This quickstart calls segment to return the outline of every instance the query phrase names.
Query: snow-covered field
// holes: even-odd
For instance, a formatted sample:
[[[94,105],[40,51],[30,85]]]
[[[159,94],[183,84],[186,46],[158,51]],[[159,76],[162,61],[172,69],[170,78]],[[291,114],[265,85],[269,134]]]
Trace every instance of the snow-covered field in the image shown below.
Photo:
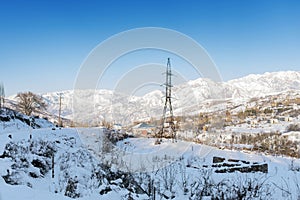
[[[215,184],[228,181],[232,184],[237,181],[238,187],[248,187],[249,181],[255,185],[263,184],[270,189],[267,193],[262,192],[256,196],[247,196],[251,199],[299,199],[299,194],[300,172],[299,174],[300,160],[286,157],[278,157],[261,154],[251,153],[244,153],[240,151],[222,150],[208,146],[182,141],[174,143],[169,140],[164,140],[161,145],[154,145],[156,139],[142,138],[131,138],[119,142],[117,146],[120,158],[122,155],[126,166],[133,171],[149,171],[153,174],[159,173],[165,169],[172,169],[176,172],[175,178],[178,182],[174,187],[175,199],[187,199],[183,191],[182,179],[187,179],[186,184],[196,182],[201,180],[201,176],[209,176],[210,181]],[[215,173],[216,169],[214,167],[213,158],[217,156],[223,158],[227,161],[234,160],[238,160],[242,167],[246,167],[252,163],[268,164],[268,173],[243,173],[239,172],[229,173]],[[172,179],[171,175],[166,175],[162,177]],[[176,165],[184,166],[184,169],[180,168],[176,168]]]
[[[0,132],[0,139],[0,175],[4,177],[10,174],[14,184],[19,185],[8,185],[1,177],[0,186],[0,194],[1,200],[22,199],[67,199],[67,188],[76,195],[69,194],[69,196],[81,199],[127,199],[131,194],[134,199],[149,199],[149,194],[139,194],[133,190],[128,190],[136,185],[126,187],[123,178],[109,178],[110,173],[121,174],[120,177],[124,176],[130,172],[135,184],[140,185],[144,190],[151,179],[155,190],[156,197],[160,199],[166,199],[174,196],[174,199],[197,199],[192,193],[196,194],[209,184],[214,185],[201,195],[213,198],[211,192],[225,191],[228,199],[231,193],[234,197],[235,191],[228,191],[228,188],[237,188],[250,187],[249,184],[260,188],[256,195],[248,193],[248,197],[259,199],[299,199],[300,163],[299,159],[271,156],[267,155],[228,150],[222,150],[208,146],[182,141],[172,142],[165,139],[161,145],[154,145],[156,139],[148,138],[130,138],[118,142],[116,146],[112,145],[110,149],[104,152],[104,128],[58,129],[54,130],[45,128],[33,130],[25,129],[9,132]],[[268,164],[268,173],[257,172],[247,173],[236,172],[230,173],[216,173],[216,170],[231,168],[225,165],[217,166],[225,163],[230,164],[236,164],[240,167],[248,167],[253,164]],[[51,157],[46,154],[47,150],[46,146],[53,148],[55,155],[54,179],[52,178]],[[18,145],[24,151],[19,153],[18,149],[14,151],[15,155],[2,154],[9,149],[6,145],[10,143]],[[50,162],[50,167],[44,173],[41,166],[32,164],[34,160]],[[225,162],[213,163],[214,157],[224,158]],[[73,179],[77,187],[70,190],[70,184]],[[106,170],[102,165],[104,161],[110,167]],[[28,139],[31,131],[32,139]],[[108,188],[107,193],[103,192]]]

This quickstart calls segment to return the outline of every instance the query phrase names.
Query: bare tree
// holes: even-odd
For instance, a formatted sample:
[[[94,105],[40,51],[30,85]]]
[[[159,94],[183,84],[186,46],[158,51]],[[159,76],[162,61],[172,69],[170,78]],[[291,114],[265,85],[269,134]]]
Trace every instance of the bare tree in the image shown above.
[[[38,111],[45,110],[47,105],[46,104],[41,96],[39,96],[31,92],[25,92],[23,93],[19,93],[17,94],[18,104],[18,109],[25,114],[29,116],[34,112]]]

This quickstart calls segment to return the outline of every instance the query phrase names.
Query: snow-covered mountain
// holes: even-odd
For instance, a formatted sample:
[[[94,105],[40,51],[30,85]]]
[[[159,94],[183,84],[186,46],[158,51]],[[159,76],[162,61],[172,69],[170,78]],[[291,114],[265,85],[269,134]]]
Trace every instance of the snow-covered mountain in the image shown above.
[[[230,87],[234,88],[236,90],[236,94],[239,94],[240,97],[249,97],[247,98],[255,97],[259,97],[271,94],[284,92],[291,90],[300,90],[300,72],[290,71],[284,71],[280,72],[274,72],[272,73],[268,72],[261,75],[256,75],[252,74],[245,77],[229,81],[226,83]]]
[[[204,78],[200,78],[196,80],[189,81],[183,84],[174,86],[173,91],[173,106],[176,115],[187,115],[203,111],[211,111],[225,108],[221,103],[229,99],[246,101],[251,98],[256,97],[262,97],[267,95],[281,93],[291,91],[300,91],[300,72],[292,71],[283,71],[253,75],[249,75],[245,77],[224,82],[217,82]],[[159,116],[162,114],[163,102],[163,91],[153,91],[143,96],[131,96],[118,93],[108,90],[92,90],[72,91],[67,91],[42,94],[48,104],[48,111],[54,115],[58,115],[59,105],[59,94],[62,93],[62,116],[78,122],[87,123],[98,123],[104,119],[110,121],[126,124],[126,123]]]

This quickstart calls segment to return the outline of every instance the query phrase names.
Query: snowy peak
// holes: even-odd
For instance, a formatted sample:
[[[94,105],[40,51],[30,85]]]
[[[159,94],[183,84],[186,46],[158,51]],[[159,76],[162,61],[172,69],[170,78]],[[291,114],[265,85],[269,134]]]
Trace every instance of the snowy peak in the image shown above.
[[[249,97],[247,98],[265,96],[265,95],[283,92],[291,90],[300,90],[300,72],[290,71],[282,71],[280,72],[271,72],[273,73],[267,72],[260,75],[256,75],[252,74],[242,78],[232,80],[227,82],[227,85],[233,87],[236,91],[238,93],[243,97]]]
[[[218,110],[222,108],[217,106],[218,102],[223,102],[227,99],[231,99],[241,101],[246,101],[254,97],[259,97],[291,91],[300,91],[300,72],[290,71],[275,72],[256,75],[252,74],[241,78],[225,82],[215,82],[209,79],[203,78],[186,82],[186,83],[174,86],[172,93],[174,97],[173,102],[173,108],[176,115],[188,115],[202,111]],[[149,119],[152,117],[158,117],[161,115],[164,101],[163,97],[164,95],[163,91],[153,91],[148,93],[143,96],[128,96],[124,94],[116,93],[110,90],[80,90],[72,91],[71,90],[62,92],[48,93],[43,95],[48,104],[48,111],[57,116],[59,108],[59,95],[62,94],[62,116],[66,118],[90,124],[97,124],[104,119],[110,121],[125,124],[144,119]]]

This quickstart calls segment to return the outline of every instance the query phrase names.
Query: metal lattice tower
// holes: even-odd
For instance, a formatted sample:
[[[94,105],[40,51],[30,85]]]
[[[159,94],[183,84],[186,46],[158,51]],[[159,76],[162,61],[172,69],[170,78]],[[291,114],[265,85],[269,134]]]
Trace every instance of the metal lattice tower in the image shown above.
[[[166,72],[166,83],[164,84],[165,86],[165,102],[163,112],[161,129],[159,132],[159,134],[160,142],[163,137],[168,138],[172,138],[174,142],[176,138],[176,131],[175,122],[174,118],[172,105],[171,101],[172,97],[171,95],[172,89],[171,91],[172,85],[172,76],[170,58],[168,58]]]

